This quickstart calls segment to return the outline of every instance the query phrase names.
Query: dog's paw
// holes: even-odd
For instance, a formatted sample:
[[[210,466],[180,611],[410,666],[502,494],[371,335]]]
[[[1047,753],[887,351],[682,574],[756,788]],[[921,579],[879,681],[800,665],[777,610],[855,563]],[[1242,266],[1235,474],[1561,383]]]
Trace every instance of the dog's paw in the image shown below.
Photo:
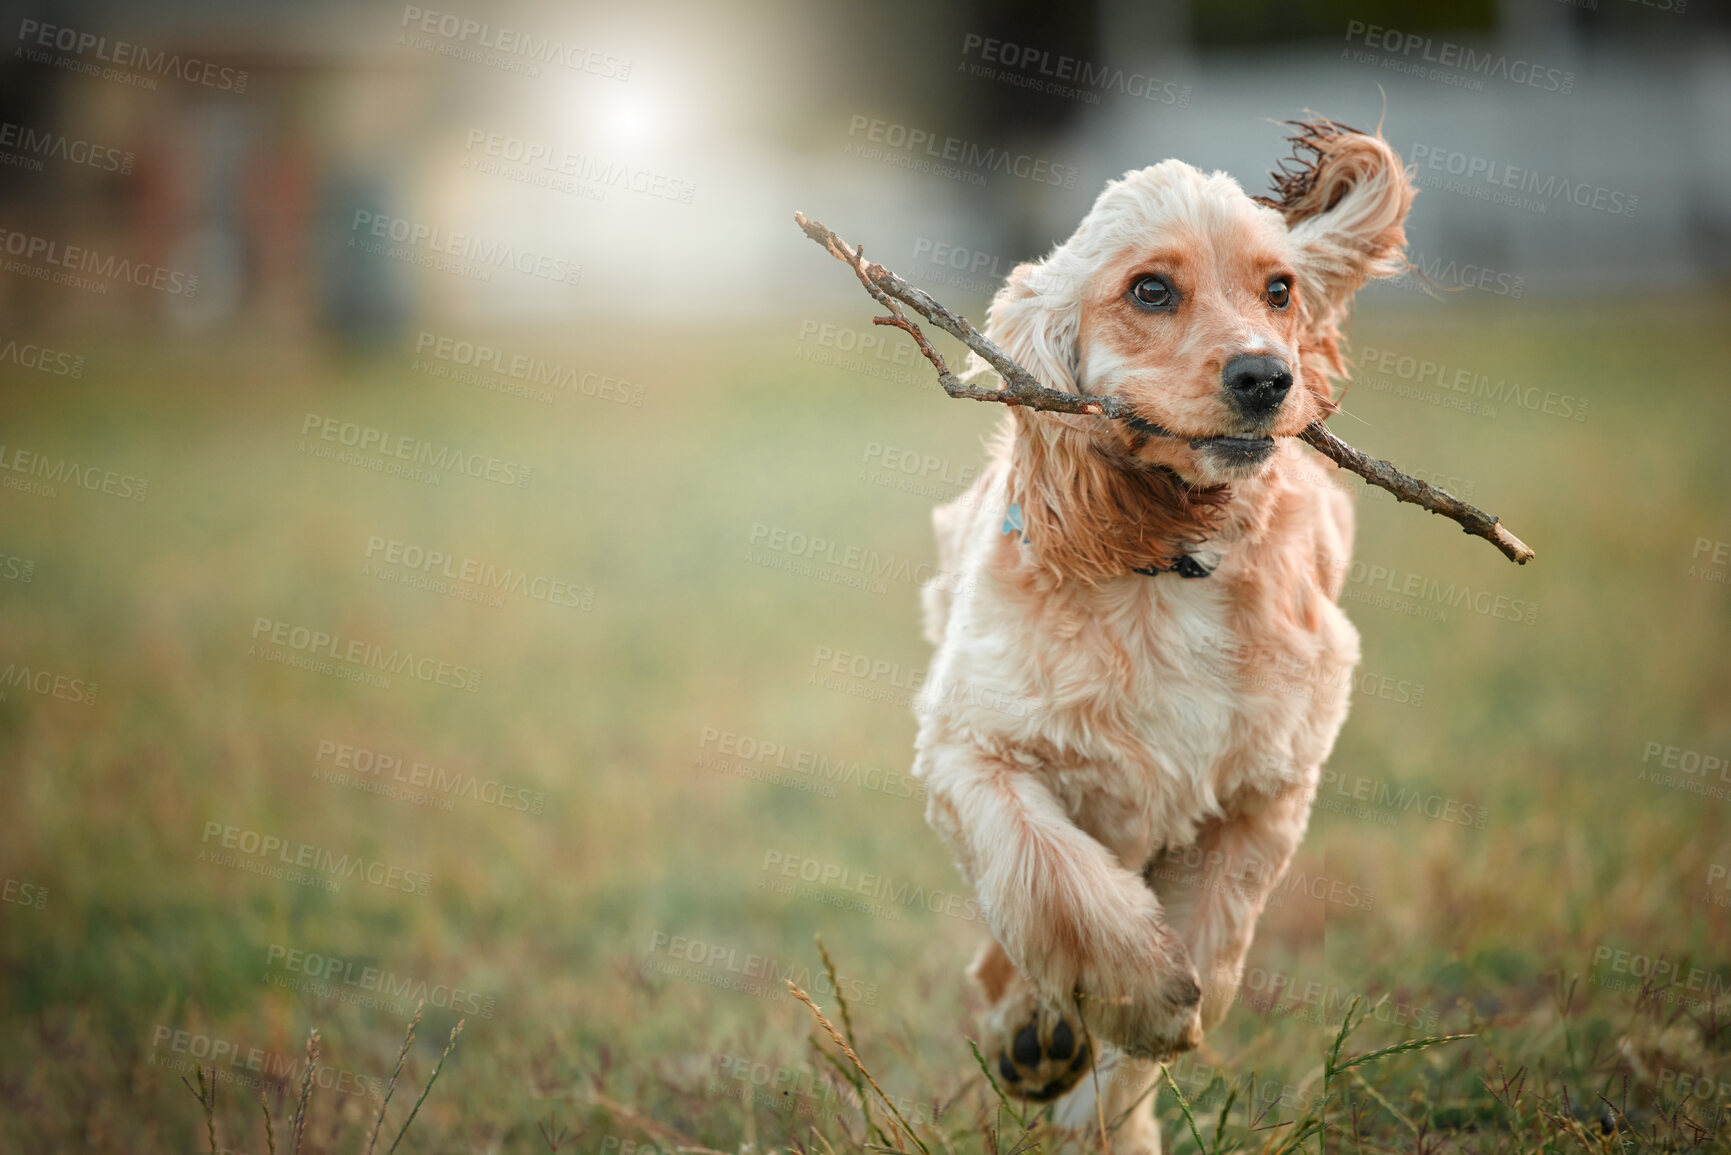
[[[1202,990],[1183,942],[1155,924],[1144,941],[1131,947],[1107,952],[1078,976],[1077,991],[1080,1011],[1095,1036],[1116,1045],[1132,1058],[1165,1059],[1200,1046],[1203,1036],[1201,1014]]]
[[[1004,1092],[1033,1102],[1044,1103],[1058,1099],[1075,1086],[1088,1071],[1091,1055],[1086,1034],[1075,1018],[1043,1002],[1031,990],[1006,999],[988,1013],[985,1033],[988,1046],[983,1050]]]
[[[1200,1046],[1204,1034],[1200,1011],[1200,989],[1193,977],[1178,975],[1147,984],[1140,993],[1090,992],[1085,983],[1079,990],[1079,1003],[1092,1031],[1134,1058],[1164,1060]]]

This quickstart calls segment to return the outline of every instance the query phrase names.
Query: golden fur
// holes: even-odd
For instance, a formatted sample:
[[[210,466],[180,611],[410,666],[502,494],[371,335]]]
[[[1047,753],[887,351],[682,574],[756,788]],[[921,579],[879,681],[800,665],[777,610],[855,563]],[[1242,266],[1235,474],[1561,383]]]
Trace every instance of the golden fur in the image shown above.
[[[988,1025],[1001,1033],[1035,1003],[1078,1013],[1102,1049],[1107,1116],[1129,1109],[1153,1077],[1153,1060],[1194,1046],[1230,1005],[1259,914],[1304,832],[1320,769],[1344,720],[1359,640],[1336,601],[1352,543],[1352,507],[1294,435],[1334,409],[1329,377],[1343,373],[1340,326],[1365,279],[1399,272],[1413,186],[1398,157],[1381,139],[1323,123],[1304,127],[1312,161],[1283,182],[1281,203],[1252,201],[1231,178],[1170,160],[1111,182],[1072,236],[1043,260],[1017,267],[991,304],[987,333],[1050,388],[1122,397],[1175,438],[1100,419],[1012,409],[981,478],[966,496],[933,512],[942,576],[925,590],[927,635],[938,650],[920,702],[916,770],[930,788],[927,816],[975,887],[993,936],[971,969],[989,1000]],[[1226,362],[1240,355],[1278,357],[1291,368],[1291,387],[1272,413],[1246,418],[1221,385]],[[1274,453],[1256,465],[1225,458],[1191,439],[1276,437]],[[1157,272],[1178,290],[1175,309],[1153,315],[1131,301],[1128,287]],[[1043,704],[1025,717],[958,705],[957,686]],[[1115,1151],[1158,1150],[1158,1135],[1145,1103],[1116,1136]],[[1093,1084],[1086,1078],[1058,1104],[1060,1123],[1093,1125]],[[1168,883],[1160,862],[1201,854],[1210,867],[1203,886]],[[1132,573],[1187,554],[1216,567],[1206,578]],[[1276,309],[1269,281],[1290,280],[1290,303]],[[1010,504],[1020,505],[1022,532],[1002,532]]]

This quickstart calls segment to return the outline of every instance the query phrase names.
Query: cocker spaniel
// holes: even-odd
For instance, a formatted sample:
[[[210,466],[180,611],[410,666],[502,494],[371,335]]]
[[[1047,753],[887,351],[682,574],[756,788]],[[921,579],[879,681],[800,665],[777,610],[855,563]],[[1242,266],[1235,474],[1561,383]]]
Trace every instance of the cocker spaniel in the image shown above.
[[[929,787],[927,816],[976,890],[992,934],[969,970],[987,998],[987,1056],[1004,1088],[1036,1101],[1058,1099],[1057,1123],[1081,1129],[1130,1111],[1114,1138],[1115,1151],[1158,1151],[1160,1135],[1144,1097],[1161,1059],[1194,1047],[1230,1008],[1258,917],[1303,836],[1321,768],[1346,717],[1359,637],[1337,602],[1353,539],[1353,510],[1330,465],[1294,437],[1335,408],[1330,379],[1346,377],[1341,327],[1362,284],[1404,271],[1404,224],[1415,190],[1401,159],[1380,137],[1319,120],[1299,124],[1294,159],[1275,176],[1275,199],[1249,197],[1232,178],[1171,159],[1110,182],[1072,236],[1042,260],[1017,266],[990,305],[987,334],[1050,388],[1132,402],[1133,422],[1011,408],[983,475],[966,495],[933,511],[941,575],[923,590],[926,635],[938,650],[919,701],[916,772]],[[1036,711],[1000,712],[982,702],[1035,700]],[[1204,862],[1203,881],[1162,864]],[[1097,1054],[1099,1098],[1084,1075]]]

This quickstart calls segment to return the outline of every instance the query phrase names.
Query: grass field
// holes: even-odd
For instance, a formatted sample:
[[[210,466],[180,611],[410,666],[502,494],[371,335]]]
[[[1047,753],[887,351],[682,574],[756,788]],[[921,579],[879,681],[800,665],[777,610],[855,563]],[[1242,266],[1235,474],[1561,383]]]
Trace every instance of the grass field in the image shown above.
[[[1010,1151],[1021,1134],[970,1057],[973,997],[960,973],[982,931],[906,777],[913,734],[906,687],[924,665],[915,582],[898,568],[863,590],[844,562],[791,573],[765,545],[779,529],[925,564],[933,497],[952,494],[998,414],[937,395],[918,368],[868,356],[859,372],[795,320],[674,343],[647,329],[497,337],[575,372],[550,405],[428,373],[412,344],[359,357],[255,342],[142,342],[69,334],[90,356],[81,380],[5,367],[4,463],[22,451],[148,479],[144,501],[60,483],[54,495],[0,489],[1,690],[0,1149],[203,1151],[206,1123],[179,1076],[217,1061],[216,1142],[227,1151],[264,1152],[259,1089],[285,1132],[310,1026],[324,1043],[305,1150],[360,1152],[415,1002],[429,1004],[404,1080],[418,1089],[459,1017],[466,1028],[402,1151],[859,1150],[869,1137],[843,1061],[780,980],[791,976],[836,1018],[814,933],[834,956],[861,1058],[931,1151]],[[1365,671],[1294,877],[1261,926],[1241,1000],[1207,1047],[1172,1070],[1210,1150],[1302,1142],[1307,1150],[1731,1150],[1731,773],[1704,760],[1731,755],[1731,586],[1711,552],[1731,536],[1731,411],[1723,298],[1611,306],[1366,312],[1354,344],[1395,353],[1390,372],[1364,372],[1335,428],[1367,451],[1461,481],[1540,553],[1526,569],[1381,493],[1363,494],[1348,609],[1364,636]],[[1478,416],[1377,387],[1408,356],[1589,400],[1585,421],[1510,405]],[[312,415],[494,456],[498,481],[442,472],[437,485],[327,458]],[[1334,1073],[1349,1058],[1415,1037],[1474,1036]],[[1156,1100],[1171,1150],[1197,1149],[1174,1091]],[[641,386],[641,406],[583,394],[588,372]],[[385,686],[354,681],[368,654],[414,653]],[[446,593],[404,582],[432,551],[452,557]],[[1342,1016],[1359,996],[1370,1013],[1324,1071]],[[506,569],[530,579],[492,604],[471,599]],[[326,635],[322,668],[302,669],[297,630]],[[414,1099],[397,1093],[387,1139]]]

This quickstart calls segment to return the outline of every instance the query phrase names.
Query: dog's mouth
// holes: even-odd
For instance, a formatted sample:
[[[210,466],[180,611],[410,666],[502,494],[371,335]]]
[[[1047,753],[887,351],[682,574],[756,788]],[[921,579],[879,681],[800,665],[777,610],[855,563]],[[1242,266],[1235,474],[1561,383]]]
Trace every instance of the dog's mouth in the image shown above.
[[[1192,450],[1204,455],[1211,465],[1224,469],[1244,469],[1259,465],[1274,453],[1277,444],[1271,435],[1243,436],[1223,435],[1193,438],[1176,433],[1138,414],[1133,414],[1126,417],[1127,424],[1146,435],[1186,441]]]
[[[1223,467],[1244,467],[1258,465],[1272,455],[1276,447],[1274,439],[1270,436],[1252,437],[1218,436],[1205,438],[1192,439],[1188,442],[1192,449],[1205,455],[1212,464]]]

